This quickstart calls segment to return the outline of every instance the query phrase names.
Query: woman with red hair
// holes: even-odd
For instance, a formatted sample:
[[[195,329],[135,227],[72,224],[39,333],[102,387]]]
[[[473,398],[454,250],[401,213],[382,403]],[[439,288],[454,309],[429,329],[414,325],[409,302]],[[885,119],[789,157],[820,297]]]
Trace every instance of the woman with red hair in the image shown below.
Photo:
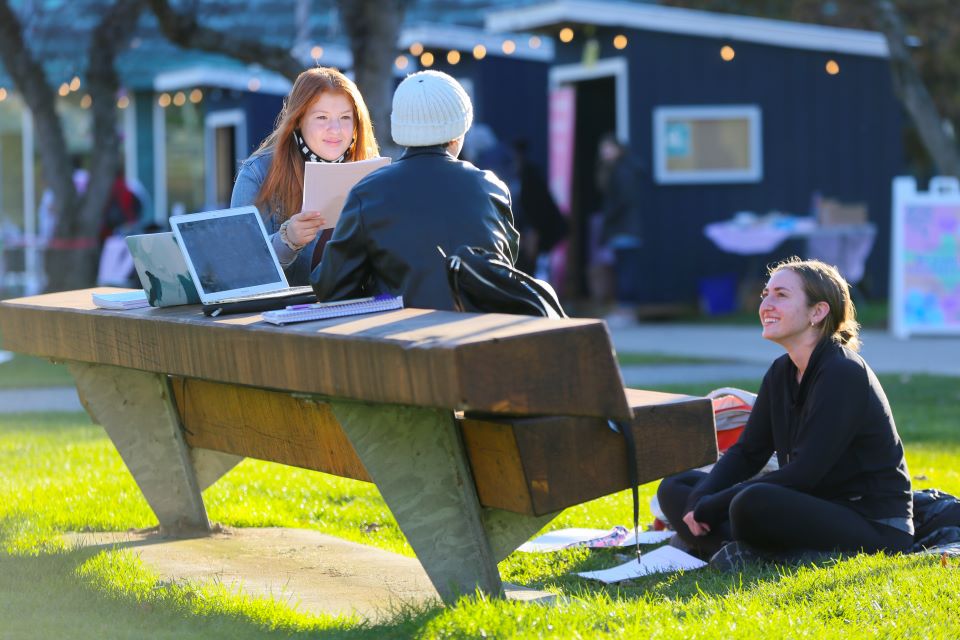
[[[255,204],[261,213],[275,251],[291,285],[307,285],[312,267],[319,262],[325,242],[333,231],[319,232],[325,222],[317,211],[301,211],[305,162],[349,162],[377,157],[379,153],[368,110],[355,84],[338,70],[328,67],[315,67],[302,72],[295,81],[280,113],[274,130],[241,166],[232,192],[231,207]]]

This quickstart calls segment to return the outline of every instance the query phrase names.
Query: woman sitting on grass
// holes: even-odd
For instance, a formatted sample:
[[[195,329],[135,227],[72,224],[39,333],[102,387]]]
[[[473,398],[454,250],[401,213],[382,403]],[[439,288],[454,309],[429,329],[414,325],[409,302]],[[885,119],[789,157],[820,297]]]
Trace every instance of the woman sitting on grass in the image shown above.
[[[738,442],[725,453],[709,474],[694,470],[665,479],[657,492],[660,506],[684,543],[720,568],[730,568],[757,555],[750,547],[763,551],[784,552],[807,550],[851,552],[905,552],[913,542],[911,483],[902,446],[885,393],[872,370],[859,355],[858,326],[847,283],[833,267],[819,261],[793,258],[772,266],[759,309],[763,337],[783,346],[787,353],[776,360],[765,375],[748,422]],[[781,468],[758,478],[752,478],[775,451]]]

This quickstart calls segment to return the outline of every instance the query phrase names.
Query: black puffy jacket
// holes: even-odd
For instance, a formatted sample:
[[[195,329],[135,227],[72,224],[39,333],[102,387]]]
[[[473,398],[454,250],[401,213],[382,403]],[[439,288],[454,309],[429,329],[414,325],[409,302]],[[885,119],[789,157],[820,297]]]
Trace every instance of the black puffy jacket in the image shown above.
[[[513,265],[517,260],[519,235],[514,227],[510,193],[505,184],[491,172],[481,170],[448,154],[442,146],[408,148],[401,158],[361,180],[349,194],[331,240],[327,243],[322,260],[312,274],[311,281],[319,300],[337,300],[381,294],[402,295],[406,307],[454,310],[439,246],[449,253],[462,244],[480,247],[496,253]]]

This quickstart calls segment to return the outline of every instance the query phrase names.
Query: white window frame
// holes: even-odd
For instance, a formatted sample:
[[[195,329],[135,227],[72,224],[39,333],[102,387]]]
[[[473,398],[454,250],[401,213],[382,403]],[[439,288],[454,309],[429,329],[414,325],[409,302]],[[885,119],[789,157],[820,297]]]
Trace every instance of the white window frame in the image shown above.
[[[205,175],[204,196],[208,209],[216,202],[215,148],[215,132],[217,128],[230,126],[234,127],[235,135],[235,148],[234,171],[247,156],[247,132],[245,111],[241,109],[229,109],[210,112],[205,116]]]
[[[628,64],[626,57],[612,57],[601,59],[590,65],[580,63],[552,66],[548,72],[548,82],[551,89],[583,81],[612,76],[614,80],[615,102],[615,129],[618,140],[625,144],[629,142],[630,122],[629,97]]]
[[[654,108],[653,115],[654,172],[656,183],[663,184],[751,183],[763,181],[762,130],[762,110],[756,105],[699,105],[697,106],[662,106]],[[667,165],[666,125],[668,121],[685,118],[699,120],[742,118],[748,120],[750,166],[745,169],[671,170]]]

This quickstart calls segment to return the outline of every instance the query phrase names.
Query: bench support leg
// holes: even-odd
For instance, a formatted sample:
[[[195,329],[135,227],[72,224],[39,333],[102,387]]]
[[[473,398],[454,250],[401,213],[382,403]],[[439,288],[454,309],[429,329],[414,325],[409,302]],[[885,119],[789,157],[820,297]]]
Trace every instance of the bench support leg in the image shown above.
[[[333,401],[330,406],[442,599],[450,604],[460,595],[472,594],[477,588],[490,595],[502,595],[502,586],[458,428],[451,411],[412,407],[339,402]]]
[[[209,532],[209,524],[189,448],[184,439],[166,375],[106,365],[97,365],[68,361],[67,366],[75,379],[81,400],[91,418],[105,429],[159,521],[161,533],[174,536],[191,535]]]
[[[559,512],[538,516],[519,514],[503,510],[491,508],[484,508],[482,514],[484,526],[494,558],[498,562],[504,559],[557,516]]]

